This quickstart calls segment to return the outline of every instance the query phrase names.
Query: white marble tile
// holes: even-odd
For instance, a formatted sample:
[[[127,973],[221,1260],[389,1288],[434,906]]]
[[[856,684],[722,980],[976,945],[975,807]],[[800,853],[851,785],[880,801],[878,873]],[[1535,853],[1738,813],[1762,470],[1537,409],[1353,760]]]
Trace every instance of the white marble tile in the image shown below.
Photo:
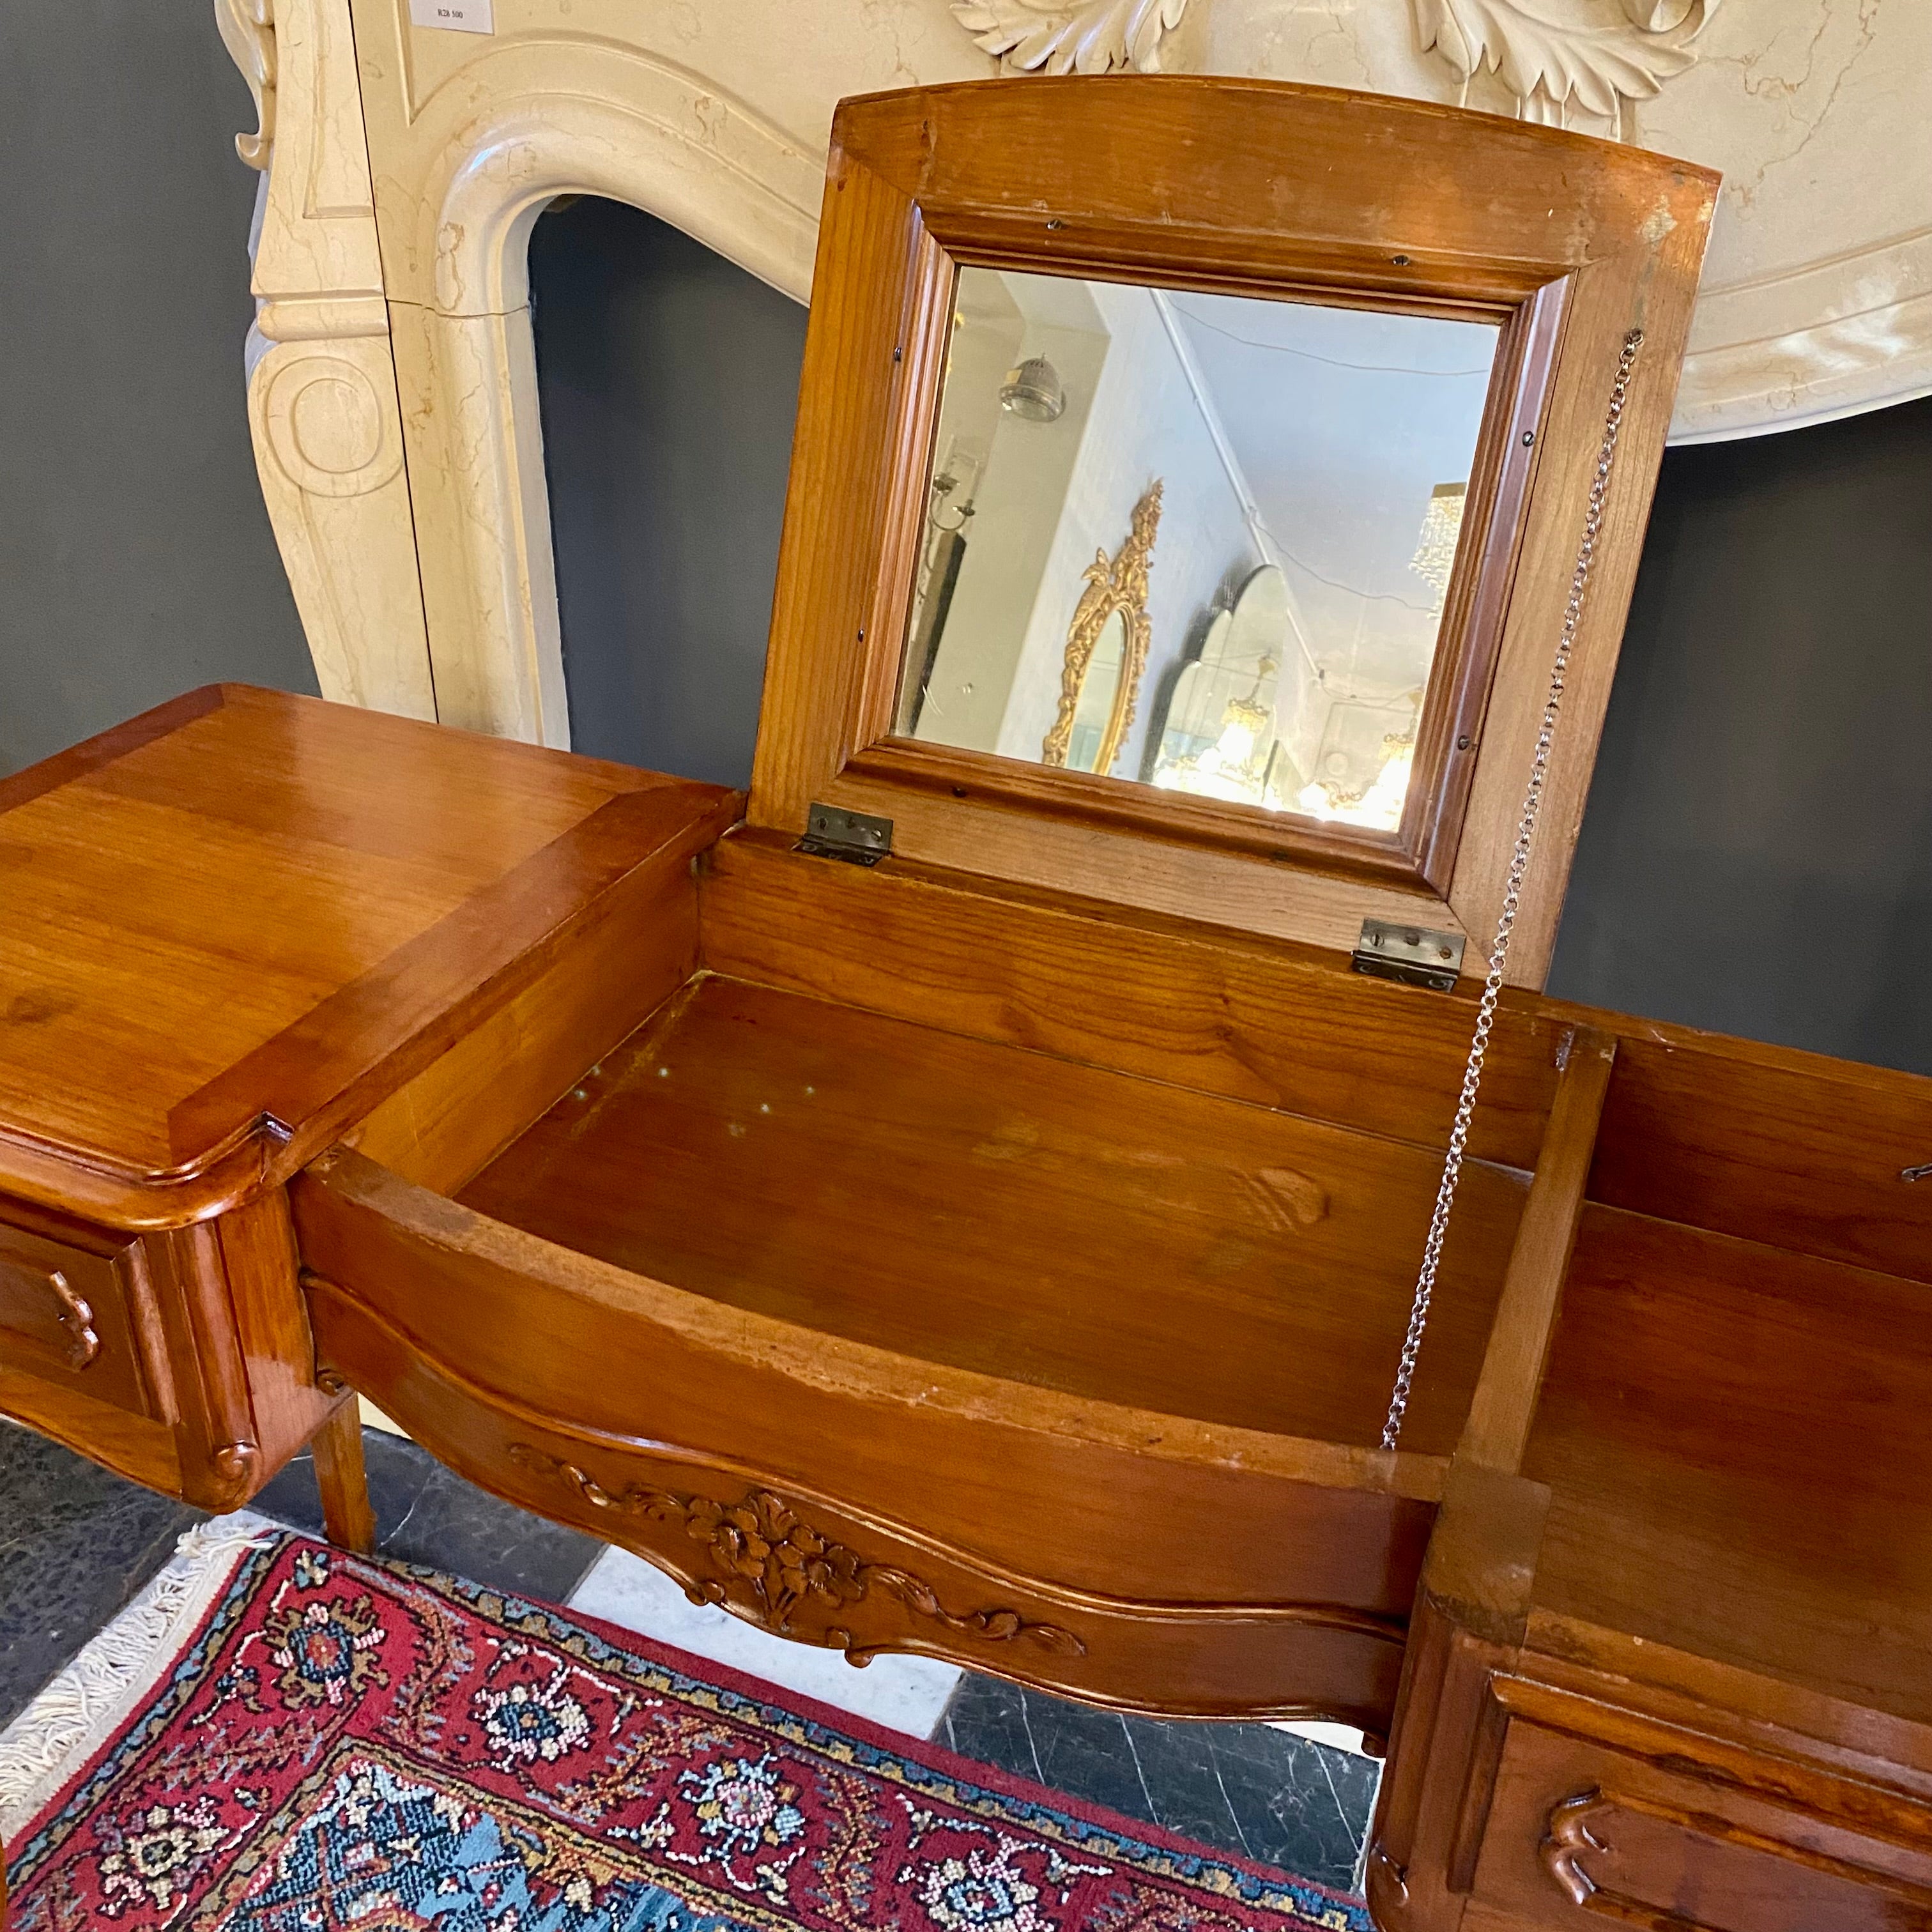
[[[1269,1726],[1317,1743],[1359,1755],[1364,1755],[1364,1733],[1360,1729],[1322,1720],[1272,1720]]]
[[[715,1607],[693,1606],[669,1577],[628,1552],[614,1548],[605,1550],[568,1600],[569,1607],[919,1738],[931,1738],[962,1672],[958,1668],[927,1658],[887,1655],[856,1670],[840,1654],[772,1636]]]

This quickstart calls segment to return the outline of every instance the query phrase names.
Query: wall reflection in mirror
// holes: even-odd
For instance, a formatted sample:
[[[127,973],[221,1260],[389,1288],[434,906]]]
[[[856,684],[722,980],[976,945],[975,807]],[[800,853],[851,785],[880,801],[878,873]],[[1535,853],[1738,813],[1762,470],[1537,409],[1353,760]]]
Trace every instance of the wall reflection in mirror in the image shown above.
[[[959,274],[900,697],[898,730],[916,739],[1380,831],[1400,824],[1498,334],[1485,324],[967,267]]]

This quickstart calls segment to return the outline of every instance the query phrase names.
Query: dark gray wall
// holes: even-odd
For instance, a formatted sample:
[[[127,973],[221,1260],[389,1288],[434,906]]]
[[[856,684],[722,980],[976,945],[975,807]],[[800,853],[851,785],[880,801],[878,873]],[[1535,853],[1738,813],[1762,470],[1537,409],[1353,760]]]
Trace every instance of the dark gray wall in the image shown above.
[[[1551,982],[1553,992],[1614,1009],[1932,1072],[1932,400],[1803,431],[1667,452]],[[749,766],[802,334],[803,312],[664,224],[606,202],[581,202],[538,223],[532,255],[544,412],[574,731],[581,748],[689,775],[742,783]]]
[[[805,309],[666,224],[623,204],[586,197],[550,210],[536,225],[529,259],[573,746],[586,752],[736,786],[748,782],[755,736],[806,322]]]
[[[256,178],[235,156],[233,134],[254,124],[250,95],[222,47],[209,6],[185,0],[8,0],[0,6],[0,772],[10,771],[198,683],[225,678],[314,692],[314,672],[259,490],[248,433],[240,352],[251,311],[245,250]]]
[[[1932,1073],[1932,399],[1804,430],[1666,452],[1552,975],[1552,991],[1622,1010]]]

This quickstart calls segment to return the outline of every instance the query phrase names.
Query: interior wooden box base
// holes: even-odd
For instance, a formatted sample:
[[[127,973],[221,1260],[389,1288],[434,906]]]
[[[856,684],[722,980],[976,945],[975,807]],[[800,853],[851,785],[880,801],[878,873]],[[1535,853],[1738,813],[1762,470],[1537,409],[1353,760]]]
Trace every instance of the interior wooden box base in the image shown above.
[[[1439,1156],[1358,1132],[706,974],[697,976],[460,1193],[465,1205],[552,1242],[723,1304],[926,1362],[1178,1418],[1370,1449],[1378,1442],[1440,1168]],[[1404,1448],[1446,1456],[1466,1415],[1525,1190],[1522,1176],[1478,1167],[1460,1204]]]
[[[1382,1735],[1394,1706],[1407,1618],[1447,1463],[1469,1406],[1528,1183],[1520,1172],[1471,1166],[1400,1455],[1378,1447],[1441,1162],[1436,1150],[1244,1101],[698,968],[478,1173],[436,1194],[346,1152],[298,1181],[293,1196],[320,1360],[476,1480],[649,1554],[701,1594],[771,1627],[865,1656],[880,1648],[928,1650],[1106,1703],[1179,1714],[1330,1715]]]

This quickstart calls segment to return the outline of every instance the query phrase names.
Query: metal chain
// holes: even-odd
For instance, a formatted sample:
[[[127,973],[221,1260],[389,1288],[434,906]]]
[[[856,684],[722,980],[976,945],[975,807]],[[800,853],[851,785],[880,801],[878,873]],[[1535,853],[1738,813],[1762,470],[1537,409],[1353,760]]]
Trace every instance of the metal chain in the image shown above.
[[[1510,861],[1484,986],[1382,1440],[1384,1450],[1396,1448],[1426,1326],[1501,990],[1543,795],[1572,649],[1580,623],[1601,522],[1630,374],[1644,338],[1642,329],[1631,329],[1624,339],[1612,388],[1571,585]]]

